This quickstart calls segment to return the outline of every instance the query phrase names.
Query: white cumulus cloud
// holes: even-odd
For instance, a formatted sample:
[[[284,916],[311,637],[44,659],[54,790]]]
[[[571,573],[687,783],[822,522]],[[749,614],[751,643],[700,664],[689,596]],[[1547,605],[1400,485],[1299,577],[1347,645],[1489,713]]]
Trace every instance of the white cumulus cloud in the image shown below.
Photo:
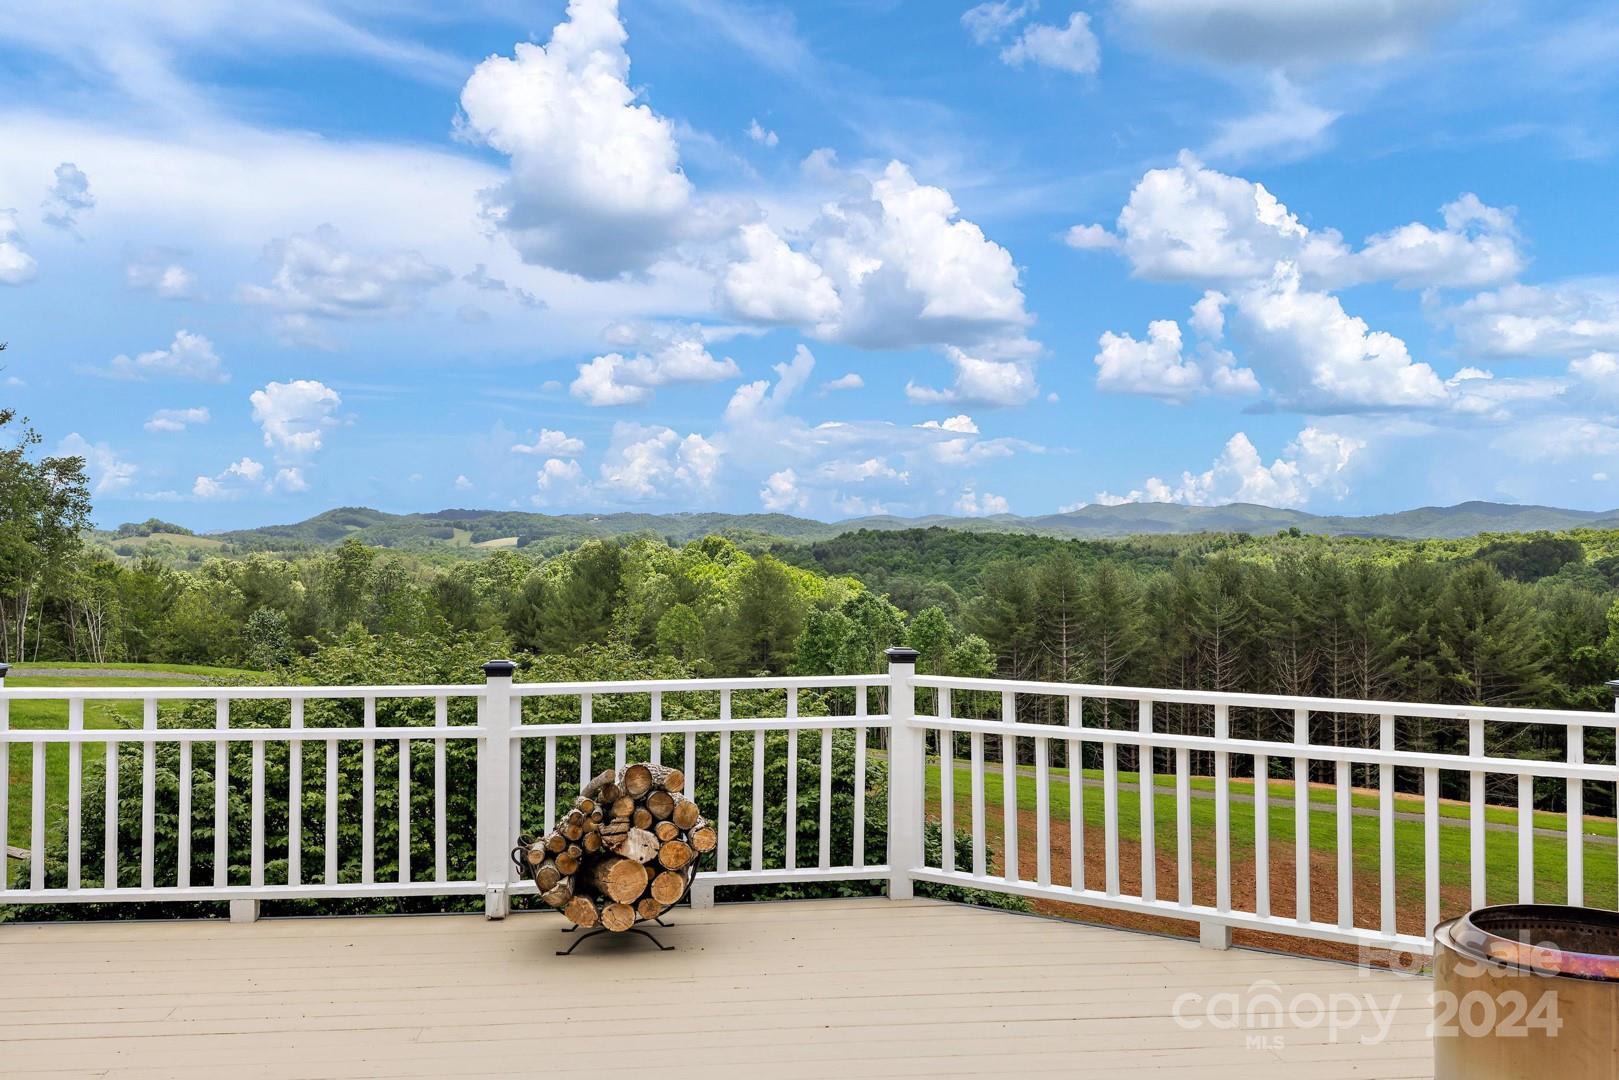
[[[204,407],[158,409],[144,425],[146,430],[152,432],[180,432],[190,426],[209,422],[211,418],[209,410]]]
[[[0,284],[11,285],[21,285],[33,279],[37,272],[37,262],[24,246],[15,210],[0,208]]]
[[[919,183],[905,164],[894,160],[878,175],[836,173],[844,188],[843,198],[827,203],[809,225],[787,237],[768,224],[754,223],[739,234],[740,257],[727,268],[721,284],[721,301],[737,316],[754,321],[798,326],[816,338],[876,349],[953,344],[965,347],[996,337],[1019,336],[1030,323],[1016,265],[1007,249],[988,239],[978,225],[961,217],[953,200],[945,189]]]
[[[319,381],[299,379],[284,383],[273,381],[250,395],[253,418],[262,428],[264,445],[277,451],[296,456],[306,455],[321,449],[325,433],[338,424],[335,414],[342,402],[337,392]]]
[[[325,224],[310,234],[275,240],[266,247],[264,258],[271,270],[270,283],[242,286],[241,297],[248,302],[262,305],[282,313],[279,325],[287,337],[308,344],[319,340],[312,328],[311,319],[338,320],[399,315],[417,308],[427,291],[449,280],[452,274],[414,251],[368,253],[351,250],[335,228]]]
[[[132,288],[150,291],[164,299],[189,299],[195,295],[196,281],[191,271],[166,252],[150,252],[127,263],[125,269],[125,282]]]
[[[1104,505],[1138,502],[1173,502],[1194,505],[1222,505],[1240,501],[1279,507],[1301,507],[1319,492],[1340,498],[1348,494],[1346,475],[1356,455],[1367,446],[1363,440],[1311,426],[1301,430],[1282,456],[1267,465],[1245,432],[1234,434],[1210,468],[1202,473],[1184,472],[1177,484],[1152,476],[1141,487],[1123,495],[1098,492],[1094,502]]]
[[[1005,514],[1010,512],[1008,500],[1004,497],[987,492],[979,493],[969,487],[963,491],[954,504],[954,509],[957,513],[969,516],[977,516]]]
[[[534,442],[526,444],[520,443],[511,446],[511,452],[522,454],[549,457],[559,455],[571,457],[583,452],[586,445],[583,440],[568,436],[564,431],[541,428]]]
[[[54,170],[54,179],[43,206],[43,219],[47,225],[72,232],[76,227],[81,215],[88,213],[96,205],[96,199],[90,191],[88,178],[84,172],[71,162],[63,162]]]
[[[187,378],[210,382],[226,382],[229,378],[212,342],[203,335],[180,329],[169,347],[141,353],[132,359],[122,354],[114,358],[106,373],[119,378],[142,379],[149,377],[166,377]]]
[[[579,366],[577,376],[570,385],[571,395],[593,406],[635,405],[650,399],[655,388],[677,384],[708,383],[739,376],[741,371],[730,358],[715,358],[699,340],[685,339],[667,343],[646,354],[627,356],[617,353],[600,355]]]
[[[92,492],[98,495],[110,495],[126,489],[139,471],[138,466],[128,461],[105,442],[91,443],[76,431],[61,439],[57,449],[58,455],[80,457],[86,461],[86,469],[92,481]]]
[[[722,453],[709,439],[694,433],[682,437],[670,428],[621,422],[615,425],[610,446],[600,468],[600,486],[609,493],[638,500],[683,491],[688,493],[708,489],[712,485],[721,463]]]
[[[570,0],[564,21],[556,26],[547,45],[518,43],[511,57],[493,56],[478,65],[462,90],[463,132],[511,158],[509,178],[486,195],[488,213],[527,261],[598,280],[644,270],[682,233],[691,210],[692,187],[682,171],[672,124],[639,101],[628,81],[630,64],[616,0]]]
[[[1094,74],[1100,67],[1100,45],[1090,26],[1089,16],[1081,12],[1073,12],[1066,25],[1031,24],[1025,27],[1020,35],[999,53],[1002,61],[1015,67],[1028,62],[1074,74]]]

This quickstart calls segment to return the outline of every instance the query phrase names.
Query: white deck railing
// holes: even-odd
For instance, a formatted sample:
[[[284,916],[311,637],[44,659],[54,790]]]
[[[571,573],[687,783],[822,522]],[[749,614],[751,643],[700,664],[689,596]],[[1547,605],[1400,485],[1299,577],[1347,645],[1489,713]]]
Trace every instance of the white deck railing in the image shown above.
[[[918,676],[909,650],[892,650],[887,675],[514,684],[511,664],[491,662],[483,684],[433,686],[5,688],[0,681],[0,762],[27,747],[29,848],[6,853],[0,903],[232,900],[232,916],[253,917],[262,899],[481,894],[492,918],[533,885],[518,879],[508,855],[519,832],[550,827],[558,805],[597,770],[643,754],[684,767],[692,791],[712,781],[719,843],[714,868],[698,875],[692,900],[711,904],[716,886],[886,878],[890,896],[910,897],[914,882],[934,882],[1198,921],[1204,943],[1223,948],[1233,927],[1423,952],[1442,911],[1441,828],[1467,829],[1469,907],[1507,898],[1488,895],[1487,777],[1516,777],[1516,900],[1536,900],[1534,784],[1538,778],[1566,785],[1566,899],[1586,899],[1584,785],[1619,781],[1616,765],[1585,762],[1585,730],[1616,728],[1614,715]],[[1272,909],[1272,788],[1330,762],[1333,803],[1312,803],[1308,783],[1292,784],[1294,900]],[[1354,769],[1375,777],[1377,916],[1357,920],[1353,797]],[[1563,761],[1486,754],[1489,725],[1540,725],[1562,736]],[[1396,770],[1410,770],[1402,797],[1422,800],[1422,866],[1398,869]],[[198,755],[213,752],[209,878],[193,881]],[[1403,751],[1396,740],[1402,721],[1465,725],[1465,753]],[[1375,718],[1375,746],[1313,742],[1312,717]],[[11,702],[66,702],[66,728],[12,728]],[[1238,858],[1231,837],[1234,777],[1253,780],[1251,840]],[[103,771],[103,814],[89,822],[84,808],[87,745],[121,764]],[[1173,806],[1174,898],[1159,895],[1159,800]],[[1465,774],[1469,814],[1462,824],[1441,823],[1440,776],[1446,772]],[[139,703],[141,726],[88,729],[87,703]],[[1212,801],[1213,889],[1197,888],[1195,846],[1206,839],[1194,808]],[[213,702],[212,726],[160,724],[162,704]],[[1101,837],[1087,820],[1080,765],[1100,760]],[[46,755],[60,744],[66,752],[66,807],[52,805]],[[1336,917],[1316,919],[1310,901],[1314,870],[1334,882]],[[835,791],[833,734],[844,731],[855,780]],[[1053,821],[1054,760],[1068,764],[1068,822]],[[1323,812],[1332,818],[1331,864],[1319,866],[1310,825]],[[173,861],[157,865],[157,814],[176,815]],[[273,709],[272,726],[233,726],[233,702]],[[1424,898],[1420,928],[1401,918],[1400,885]],[[925,861],[923,838],[930,815],[941,821],[940,857]],[[377,877],[378,838],[398,844],[391,878]],[[886,852],[867,851],[867,814],[886,826]],[[773,782],[766,740],[784,732],[781,779]],[[1212,773],[1212,794],[1192,796],[1193,761]],[[102,829],[98,868],[85,863],[86,830]],[[1133,764],[1139,777],[1133,816],[1119,772]],[[267,779],[284,761],[285,800],[267,798]],[[248,856],[232,864],[231,835],[245,823]],[[1288,741],[1257,737],[1280,718],[1291,723]],[[233,780],[231,746],[246,743],[248,766]],[[997,779],[1002,790],[998,833],[986,791]],[[850,843],[834,845],[835,814],[847,814]],[[12,819],[10,785],[0,785],[0,823]],[[1101,843],[1102,859],[1087,880],[1087,846]],[[800,795],[812,796],[815,820],[798,821]],[[671,697],[698,719],[665,718]],[[1154,782],[1159,761],[1175,779],[1171,792]],[[397,768],[395,776],[377,776],[380,748]],[[174,747],[176,767],[158,768],[160,746]],[[340,766],[359,750],[359,784]],[[876,762],[887,767],[886,793],[871,780]],[[268,803],[285,807],[285,821],[265,822]],[[62,861],[48,872],[47,851],[59,840]],[[1022,853],[1033,816],[1033,866]],[[1069,865],[1052,866],[1065,833]],[[825,714],[799,715],[804,694]],[[1107,718],[1121,708],[1134,716],[1121,728]],[[1017,798],[1032,780],[1032,816]],[[1253,886],[1235,900],[1234,871]],[[398,821],[382,826],[377,811],[392,806]],[[173,777],[177,791],[158,790],[158,776]],[[137,771],[139,793],[119,789]],[[119,747],[139,746],[139,767]],[[139,807],[137,828],[123,812]],[[633,711],[634,720],[598,718]]]

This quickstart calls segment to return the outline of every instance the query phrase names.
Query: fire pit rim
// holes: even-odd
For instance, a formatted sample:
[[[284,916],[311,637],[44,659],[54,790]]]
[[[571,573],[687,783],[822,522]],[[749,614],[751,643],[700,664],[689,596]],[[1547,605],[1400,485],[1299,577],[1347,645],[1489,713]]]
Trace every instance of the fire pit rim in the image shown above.
[[[1606,983],[1619,983],[1619,912],[1581,906],[1527,903],[1483,906],[1440,925],[1456,949],[1474,959],[1494,962],[1534,973]],[[1554,926],[1576,921],[1597,924],[1614,936],[1615,946],[1611,952],[1590,952],[1541,944],[1555,934]],[[1539,941],[1525,941],[1496,931],[1508,929],[1502,923],[1520,924],[1537,920],[1545,926]],[[1531,926],[1522,928],[1526,935],[1537,933]]]

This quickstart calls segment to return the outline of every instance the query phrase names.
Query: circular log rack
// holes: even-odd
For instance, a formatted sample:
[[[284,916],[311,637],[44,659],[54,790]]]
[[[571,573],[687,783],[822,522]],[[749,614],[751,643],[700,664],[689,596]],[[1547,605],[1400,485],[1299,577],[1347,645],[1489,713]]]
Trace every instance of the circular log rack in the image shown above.
[[[717,832],[683,791],[686,780],[681,769],[644,762],[602,772],[584,785],[573,807],[559,819],[550,833],[538,839],[521,838],[512,855],[519,868],[533,877],[542,901],[561,912],[578,929],[592,930],[579,941],[600,932],[621,933],[631,931],[648,937],[662,949],[667,948],[635,924],[654,921],[688,893],[700,856],[716,848]]]

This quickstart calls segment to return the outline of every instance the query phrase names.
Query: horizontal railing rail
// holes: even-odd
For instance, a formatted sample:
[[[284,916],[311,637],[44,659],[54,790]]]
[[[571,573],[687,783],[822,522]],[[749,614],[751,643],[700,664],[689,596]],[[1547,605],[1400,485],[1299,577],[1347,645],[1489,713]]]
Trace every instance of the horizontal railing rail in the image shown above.
[[[1619,880],[1619,837],[1587,835],[1586,786],[1619,784],[1619,766],[1587,758],[1586,732],[1615,730],[1615,714],[1299,697],[917,675],[910,650],[891,650],[886,674],[518,684],[510,662],[489,663],[482,684],[377,686],[0,687],[0,755],[17,781],[0,786],[0,821],[28,846],[7,846],[0,904],[231,900],[233,917],[254,917],[262,900],[481,895],[492,918],[535,887],[519,878],[508,854],[518,834],[548,830],[583,782],[635,759],[677,765],[717,830],[714,865],[695,879],[693,902],[711,903],[715,888],[823,881],[886,881],[889,896],[908,896],[918,881],[1196,921],[1206,944],[1223,948],[1235,928],[1426,953],[1434,925],[1457,909],[1507,899],[1613,903]],[[1562,828],[1536,823],[1536,782],[1560,792]],[[1549,733],[1553,761],[1507,744],[1537,727]],[[1411,746],[1410,728],[1450,724],[1451,739]],[[29,727],[11,723],[14,702],[30,706]],[[40,702],[60,715],[42,722]]]

